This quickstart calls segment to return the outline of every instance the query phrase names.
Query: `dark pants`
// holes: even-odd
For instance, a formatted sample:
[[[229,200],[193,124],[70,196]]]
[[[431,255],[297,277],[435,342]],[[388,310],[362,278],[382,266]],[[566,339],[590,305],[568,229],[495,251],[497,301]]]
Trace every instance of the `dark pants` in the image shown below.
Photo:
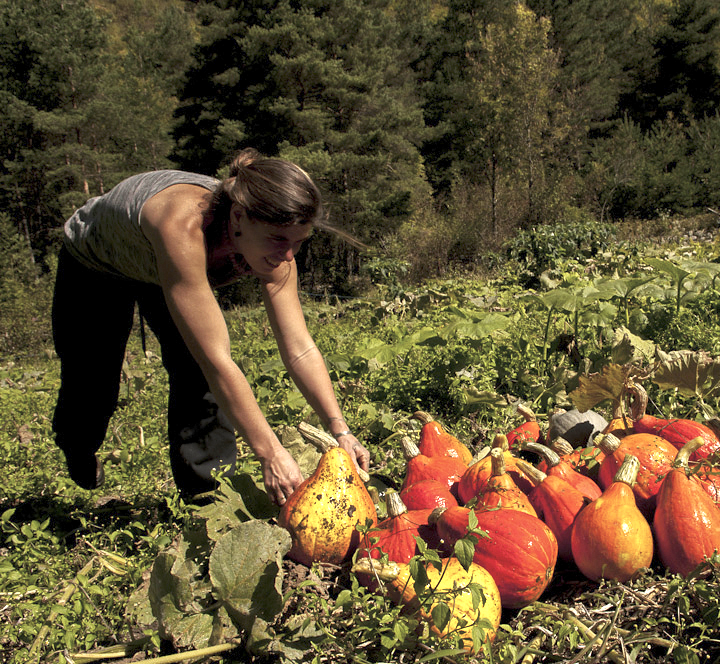
[[[57,444],[67,455],[95,453],[101,447],[111,417],[117,407],[122,366],[127,342],[133,322],[135,304],[160,343],[163,364],[169,375],[168,430],[171,466],[176,484],[182,493],[191,495],[214,488],[211,471],[229,463],[234,470],[236,449],[235,434],[225,415],[218,409],[199,366],[190,353],[169,313],[162,290],[159,286],[121,278],[88,269],[76,260],[63,248],[60,254],[54,295],[52,318],[54,344],[61,362],[61,382],[53,424]]]

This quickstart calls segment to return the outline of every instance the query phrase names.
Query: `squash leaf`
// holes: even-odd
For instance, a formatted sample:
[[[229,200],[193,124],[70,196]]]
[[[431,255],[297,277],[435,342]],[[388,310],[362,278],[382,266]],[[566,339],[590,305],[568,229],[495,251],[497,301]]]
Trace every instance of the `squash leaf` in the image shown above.
[[[720,360],[704,352],[695,352],[688,350],[673,351],[666,353],[658,348],[656,354],[657,363],[652,379],[661,389],[676,389],[685,395],[704,399],[713,394],[720,384]]]
[[[222,537],[211,553],[209,561],[209,575],[216,598],[223,604],[234,621],[247,630],[251,627],[255,617],[268,621],[272,620],[282,608],[281,583],[282,557],[289,551],[291,543],[290,535],[285,529],[263,521],[253,520],[241,524]]]
[[[209,540],[216,541],[228,531],[238,526],[240,523],[255,519],[266,519],[276,516],[279,510],[270,500],[265,491],[258,486],[254,478],[247,473],[238,473],[231,478],[221,478],[212,502],[199,508],[196,513],[196,517],[205,521],[206,534]]]
[[[283,445],[295,460],[305,478],[309,477],[316,469],[321,457],[321,454],[316,446],[306,441],[300,433],[297,428],[283,425],[278,430],[278,436]]]
[[[614,410],[621,405],[626,389],[627,380],[634,367],[630,365],[609,364],[603,368],[602,372],[579,376],[579,386],[568,395],[578,411],[583,412],[590,410],[603,401],[611,400]]]
[[[643,362],[649,363],[653,361],[656,348],[654,343],[644,339],[634,334],[623,325],[615,330],[612,348],[612,360],[614,364],[622,365],[636,362],[640,363]]]
[[[192,583],[193,575],[193,566],[188,556],[186,543],[182,540],[179,547],[172,551],[161,552],[152,567],[149,590],[149,595],[153,613],[157,620],[161,637],[172,642],[177,647],[187,647],[200,648],[209,645],[213,629],[213,616],[202,612],[202,608],[194,600],[195,594]]]

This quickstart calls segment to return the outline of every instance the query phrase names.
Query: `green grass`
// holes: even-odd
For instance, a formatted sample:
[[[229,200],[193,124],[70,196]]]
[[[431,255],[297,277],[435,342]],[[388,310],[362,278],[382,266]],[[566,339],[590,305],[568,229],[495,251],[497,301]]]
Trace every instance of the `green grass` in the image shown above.
[[[151,337],[149,358],[142,356],[137,337],[132,337],[121,389],[121,401],[100,454],[106,467],[106,484],[95,493],[81,490],[68,480],[61,455],[52,442],[50,424],[59,378],[58,360],[49,352],[0,363],[0,660],[15,664],[30,661],[66,662],[85,651],[131,643],[154,658],[170,650],[145,602],[148,578],[155,560],[194,523],[196,510],[178,500],[170,472],[165,436],[167,381]],[[400,290],[390,303],[375,295],[336,304],[306,302],[308,324],[326,358],[349,422],[372,450],[374,470],[399,481],[405,465],[397,443],[400,433],[418,431],[408,416],[417,408],[428,411],[475,450],[482,446],[495,428],[507,429],[518,421],[504,395],[531,403],[544,425],[550,407],[569,404],[568,397],[582,369],[597,370],[611,359],[611,336],[586,323],[578,328],[583,360],[577,365],[557,341],[575,328],[572,314],[558,310],[546,328],[547,314],[518,298],[522,290],[510,269],[492,281],[453,280]],[[514,663],[570,661],[715,662],[720,655],[716,626],[720,617],[720,575],[716,564],[687,581],[667,574],[657,562],[651,572],[628,584],[586,582],[572,566],[559,565],[553,584],[538,605],[503,614],[503,625],[487,661]],[[365,593],[343,569],[314,569],[315,581],[284,588],[294,612],[306,618],[303,662],[349,662],[364,648],[366,661],[468,661],[459,654],[440,654],[451,645],[386,629],[397,613],[383,598]],[[272,425],[293,424],[313,416],[286,376],[262,312],[246,308],[227,312],[235,357],[246,372]],[[718,354],[715,309],[720,293],[712,286],[699,297],[683,303],[679,316],[673,315],[674,301],[657,294],[632,302],[648,314],[644,331],[668,350],[686,348]],[[696,412],[697,398],[650,387],[651,398],[677,416]],[[266,653],[247,654],[241,642],[234,652],[215,655],[215,661],[293,662]],[[570,290],[581,287],[577,262],[558,262],[552,276]],[[478,321],[492,312],[509,317],[508,327],[486,335]],[[299,628],[285,611],[274,626],[281,639]],[[258,468],[241,445],[241,467],[251,475]],[[284,583],[298,580],[299,569],[287,568]],[[709,395],[705,407],[717,411],[717,396]],[[609,332],[623,322],[620,311]]]

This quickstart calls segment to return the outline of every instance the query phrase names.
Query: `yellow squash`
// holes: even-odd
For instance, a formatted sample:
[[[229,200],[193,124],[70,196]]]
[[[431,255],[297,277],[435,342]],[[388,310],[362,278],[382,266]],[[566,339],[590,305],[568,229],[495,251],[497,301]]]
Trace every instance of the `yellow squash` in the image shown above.
[[[377,520],[376,508],[348,453],[342,448],[334,447],[323,454],[314,473],[301,484],[282,507],[278,518],[279,524],[291,532],[292,546],[287,556],[296,561],[308,565],[317,562],[339,564],[351,556],[360,542],[360,534],[356,529],[357,524],[365,525],[368,518],[374,525]]]
[[[415,592],[413,579],[410,572],[410,565],[392,562],[386,563],[367,558],[357,561],[353,568],[355,573],[376,574],[382,580],[388,582],[391,597],[427,622],[432,632],[442,638],[454,632],[461,638],[466,651],[476,653],[472,637],[473,626],[478,624],[485,628],[484,641],[489,643],[494,639],[501,620],[502,611],[500,594],[494,579],[486,569],[475,563],[471,563],[467,572],[455,557],[442,560],[442,570],[428,564],[426,570],[429,581],[430,595],[422,601]],[[451,616],[445,627],[439,628],[435,623],[432,615],[433,609],[441,602],[445,603],[451,611]],[[471,591],[467,586],[471,583],[480,585],[483,598],[475,608]]]

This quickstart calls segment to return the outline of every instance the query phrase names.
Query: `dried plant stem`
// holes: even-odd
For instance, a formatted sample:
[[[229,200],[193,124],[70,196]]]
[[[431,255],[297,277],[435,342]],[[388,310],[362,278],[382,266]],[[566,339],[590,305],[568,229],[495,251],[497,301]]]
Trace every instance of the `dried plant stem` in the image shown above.
[[[227,643],[213,646],[164,656],[156,658],[143,660],[143,662],[155,664],[176,664],[188,660],[194,660],[212,656],[224,652],[235,649],[239,646],[235,643]]]
[[[584,656],[600,638],[603,632],[612,630],[612,624],[609,623],[604,626],[602,631],[596,634],[581,621],[567,610],[563,615],[563,618],[572,624],[577,628],[586,644],[586,648],[568,663],[581,661]],[[617,664],[624,664],[625,660],[614,652],[610,651],[606,653],[607,658]]]
[[[39,660],[38,650],[46,638],[50,630],[50,626],[57,617],[58,613],[57,609],[53,609],[45,623],[38,633],[28,653],[28,662],[36,658]],[[79,587],[78,577],[86,575],[92,567],[95,561],[95,556],[76,574],[74,579],[70,581],[56,604],[59,608],[65,605]]]
[[[91,662],[130,657],[151,641],[150,637],[145,637],[128,643],[118,644],[90,652],[80,653],[73,653],[69,655],[72,661],[86,663]]]
[[[539,653],[539,649],[547,638],[546,634],[541,632],[527,644],[527,649],[528,651],[523,657],[520,664],[533,664],[537,655]]]

